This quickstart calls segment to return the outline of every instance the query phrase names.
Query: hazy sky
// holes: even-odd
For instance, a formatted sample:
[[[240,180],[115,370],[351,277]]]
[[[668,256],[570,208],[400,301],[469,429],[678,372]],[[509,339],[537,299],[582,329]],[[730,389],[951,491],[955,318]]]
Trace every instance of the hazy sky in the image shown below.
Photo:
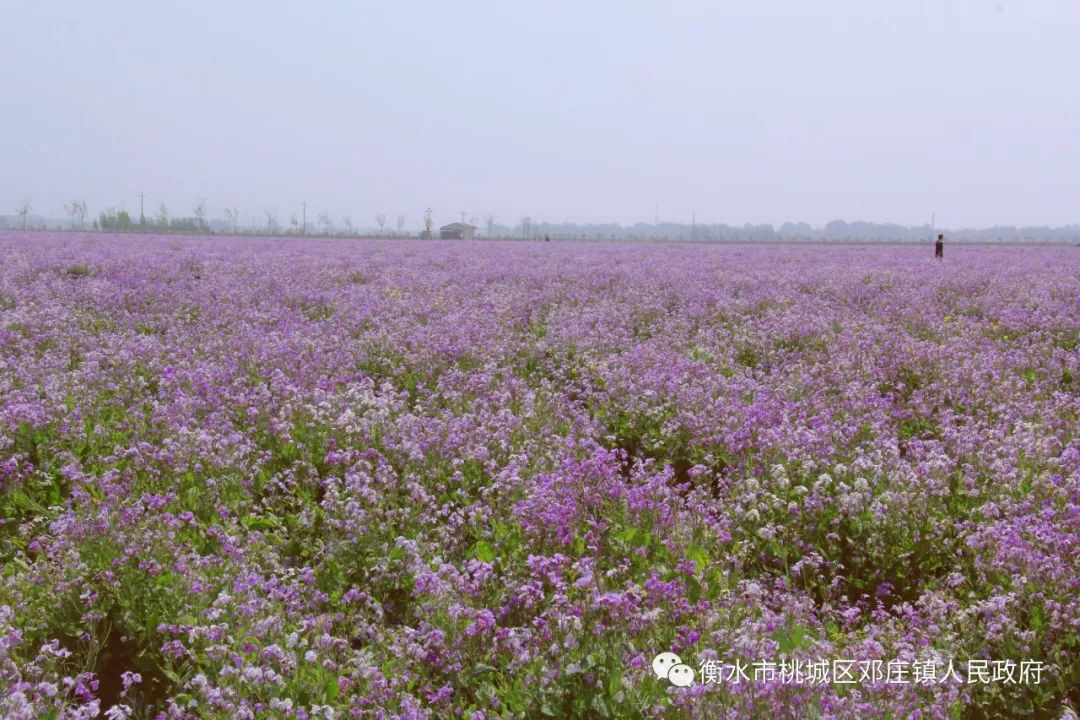
[[[138,191],[146,191],[148,211],[166,200],[172,214],[190,214],[197,197],[206,197],[212,217],[235,205],[245,218],[276,207],[282,222],[307,199],[309,222],[322,208],[370,227],[376,212],[405,213],[412,230],[429,204],[438,223],[456,220],[460,211],[513,225],[523,214],[555,221],[651,221],[657,202],[662,220],[741,223],[843,219],[923,223],[935,211],[940,226],[1080,223],[1080,3],[1076,0],[622,0],[307,2],[0,0],[0,215],[28,196],[36,213],[62,217],[65,200],[85,196],[93,215],[107,204],[138,211]]]

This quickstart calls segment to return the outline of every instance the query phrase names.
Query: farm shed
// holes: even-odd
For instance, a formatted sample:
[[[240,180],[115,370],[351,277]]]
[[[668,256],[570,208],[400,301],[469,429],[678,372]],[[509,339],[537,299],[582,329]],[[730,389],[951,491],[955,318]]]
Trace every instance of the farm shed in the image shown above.
[[[440,227],[440,235],[441,239],[455,239],[472,240],[475,234],[476,226],[464,223],[456,222]]]

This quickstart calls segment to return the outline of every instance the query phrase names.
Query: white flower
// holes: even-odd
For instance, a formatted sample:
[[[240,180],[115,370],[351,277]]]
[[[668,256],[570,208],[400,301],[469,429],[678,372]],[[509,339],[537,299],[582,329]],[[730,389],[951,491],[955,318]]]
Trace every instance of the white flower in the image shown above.
[[[105,717],[109,720],[125,720],[131,717],[132,712],[131,707],[121,704],[111,706],[105,713]]]

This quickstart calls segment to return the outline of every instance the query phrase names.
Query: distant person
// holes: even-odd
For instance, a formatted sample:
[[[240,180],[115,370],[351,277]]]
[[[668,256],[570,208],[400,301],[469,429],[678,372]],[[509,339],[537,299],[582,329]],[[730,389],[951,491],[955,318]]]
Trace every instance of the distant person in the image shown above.
[[[939,259],[943,259],[944,238],[943,234],[939,234],[935,243],[935,258]]]
[[[546,234],[545,235],[544,239],[546,243],[551,241],[550,235]]]

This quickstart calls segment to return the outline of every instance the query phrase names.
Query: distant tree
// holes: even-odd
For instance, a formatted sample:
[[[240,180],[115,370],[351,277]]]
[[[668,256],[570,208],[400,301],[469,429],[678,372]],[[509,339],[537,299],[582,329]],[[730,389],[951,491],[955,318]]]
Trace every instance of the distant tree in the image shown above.
[[[130,230],[132,226],[131,218],[128,212],[122,209],[118,211],[114,208],[110,207],[104,210],[100,215],[98,221],[98,225],[102,230],[111,231],[125,232]]]
[[[178,218],[171,218],[169,222],[169,227],[170,231],[184,232],[188,233],[205,232],[205,230],[196,218],[192,217],[180,217]]]
[[[406,222],[406,218],[405,214],[398,214],[397,219],[397,231],[398,235],[403,234],[404,227]]]
[[[488,215],[485,220],[486,223],[487,235],[489,238],[493,236],[493,230],[495,222],[495,215]]]
[[[353,235],[353,222],[350,216],[343,216],[342,222],[346,235],[351,236]]]
[[[21,229],[25,231],[27,229],[28,217],[32,207],[32,203],[29,199],[25,199],[16,207],[16,212],[21,221]]]
[[[79,229],[83,229],[85,221],[86,212],[86,205],[84,200],[74,199],[71,203],[64,206],[66,212],[70,219],[72,230]]]
[[[279,229],[279,225],[277,217],[277,211],[274,209],[267,209],[264,211],[266,220],[266,229],[268,234],[276,234]]]
[[[73,203],[64,205],[65,212],[69,216],[71,225],[71,230],[74,231],[75,229],[75,203]]]
[[[206,200],[203,198],[199,198],[194,209],[194,214],[198,226],[200,230],[205,230],[207,226],[206,219],[206,215],[207,211],[206,206]]]
[[[323,225],[324,229],[326,235],[330,235],[332,230],[333,222],[329,212],[324,210],[318,216],[320,225]]]
[[[386,213],[380,211],[375,217],[380,229],[380,236],[384,235],[384,230],[387,219]]]
[[[809,224],[802,222],[798,223],[784,222],[781,226],[778,232],[785,239],[807,239],[814,237],[814,230]]]
[[[300,222],[298,217],[295,211],[290,214],[290,224],[291,232],[295,235],[299,230],[299,226]]]
[[[532,230],[532,217],[526,216],[521,219],[521,223],[523,238],[527,240],[530,238]]]
[[[165,202],[161,202],[156,220],[156,224],[160,226],[163,229],[168,229],[169,223],[168,209]]]

